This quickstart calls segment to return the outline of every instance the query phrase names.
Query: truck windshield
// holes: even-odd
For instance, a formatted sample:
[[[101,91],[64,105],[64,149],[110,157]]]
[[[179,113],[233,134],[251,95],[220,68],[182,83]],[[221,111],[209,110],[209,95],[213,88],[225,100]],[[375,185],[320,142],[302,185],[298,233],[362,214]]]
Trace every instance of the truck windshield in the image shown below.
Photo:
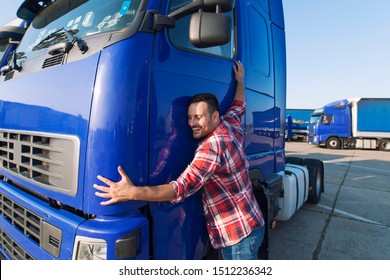
[[[315,124],[320,122],[321,116],[322,115],[313,115],[315,116],[311,116],[310,120],[310,124]]]
[[[67,30],[73,35],[82,38],[104,32],[114,32],[130,26],[140,6],[141,0],[82,0],[57,0],[37,15],[26,33],[18,49],[18,52],[23,52],[26,57],[34,56],[48,50],[47,48],[59,42],[68,40],[68,36],[49,36],[60,30]]]

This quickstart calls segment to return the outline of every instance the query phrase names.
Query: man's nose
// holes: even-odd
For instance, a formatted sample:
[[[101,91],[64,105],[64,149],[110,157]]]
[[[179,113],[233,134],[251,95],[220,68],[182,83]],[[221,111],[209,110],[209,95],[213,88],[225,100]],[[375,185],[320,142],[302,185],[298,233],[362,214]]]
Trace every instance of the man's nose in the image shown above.
[[[196,123],[194,119],[195,118],[192,118],[188,120],[188,123],[190,127],[194,126]]]

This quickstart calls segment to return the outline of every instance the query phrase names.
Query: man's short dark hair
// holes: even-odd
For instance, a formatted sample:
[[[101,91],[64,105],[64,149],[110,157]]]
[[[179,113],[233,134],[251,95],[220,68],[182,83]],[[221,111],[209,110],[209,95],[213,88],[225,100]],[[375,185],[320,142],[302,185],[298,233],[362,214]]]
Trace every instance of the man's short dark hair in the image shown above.
[[[190,100],[188,106],[194,103],[197,103],[202,101],[207,103],[210,114],[213,114],[216,110],[219,114],[220,109],[219,107],[219,103],[215,95],[210,93],[199,93],[201,94],[194,95]]]

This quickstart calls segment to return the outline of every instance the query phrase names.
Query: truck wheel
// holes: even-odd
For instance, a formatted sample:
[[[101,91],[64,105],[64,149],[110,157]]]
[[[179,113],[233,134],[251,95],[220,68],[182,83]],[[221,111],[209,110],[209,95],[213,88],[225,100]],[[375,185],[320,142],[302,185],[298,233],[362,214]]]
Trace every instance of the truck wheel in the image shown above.
[[[379,144],[379,150],[384,151],[390,151],[390,140],[381,140]]]
[[[309,172],[309,189],[308,202],[310,203],[317,204],[321,198],[321,194],[324,190],[324,169],[322,161],[315,159],[306,159],[306,157],[303,161],[304,166],[305,165]]]
[[[330,137],[327,141],[327,147],[331,149],[340,149],[341,145],[340,139],[336,137]]]

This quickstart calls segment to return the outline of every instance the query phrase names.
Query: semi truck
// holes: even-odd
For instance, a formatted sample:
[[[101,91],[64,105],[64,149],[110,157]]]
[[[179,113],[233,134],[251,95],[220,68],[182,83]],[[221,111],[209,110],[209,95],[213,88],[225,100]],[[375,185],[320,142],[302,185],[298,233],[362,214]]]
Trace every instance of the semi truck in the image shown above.
[[[286,139],[289,140],[307,140],[307,128],[309,124],[310,119],[314,109],[286,109]]]
[[[308,158],[288,158],[285,154],[286,53],[282,1],[172,0],[55,0],[49,1],[25,0],[17,11],[17,16],[31,23],[7,67],[3,69],[0,84],[0,255],[6,259],[65,259],[84,260],[107,259],[206,259],[216,257],[207,233],[200,191],[179,204],[131,201],[103,207],[93,188],[99,174],[118,182],[117,165],[122,166],[136,185],[158,185],[176,179],[191,161],[197,145],[187,124],[187,103],[192,95],[203,92],[213,92],[220,102],[221,113],[226,112],[234,98],[235,84],[232,69],[238,59],[244,64],[247,111],[242,124],[245,135],[245,150],[249,165],[252,185],[266,220],[266,234],[258,256],[269,259],[270,235],[276,220],[287,221],[306,202],[317,203],[324,188],[323,180],[324,170],[322,161]],[[267,112],[268,128],[281,132],[257,135],[253,122],[261,123],[252,112]]]
[[[341,100],[330,103],[321,108],[314,111],[311,117],[309,128],[308,144],[311,144],[324,146],[333,149],[347,148],[370,149],[378,149],[384,151],[390,151],[390,124],[388,120],[390,119],[390,98],[362,98],[360,97]]]

